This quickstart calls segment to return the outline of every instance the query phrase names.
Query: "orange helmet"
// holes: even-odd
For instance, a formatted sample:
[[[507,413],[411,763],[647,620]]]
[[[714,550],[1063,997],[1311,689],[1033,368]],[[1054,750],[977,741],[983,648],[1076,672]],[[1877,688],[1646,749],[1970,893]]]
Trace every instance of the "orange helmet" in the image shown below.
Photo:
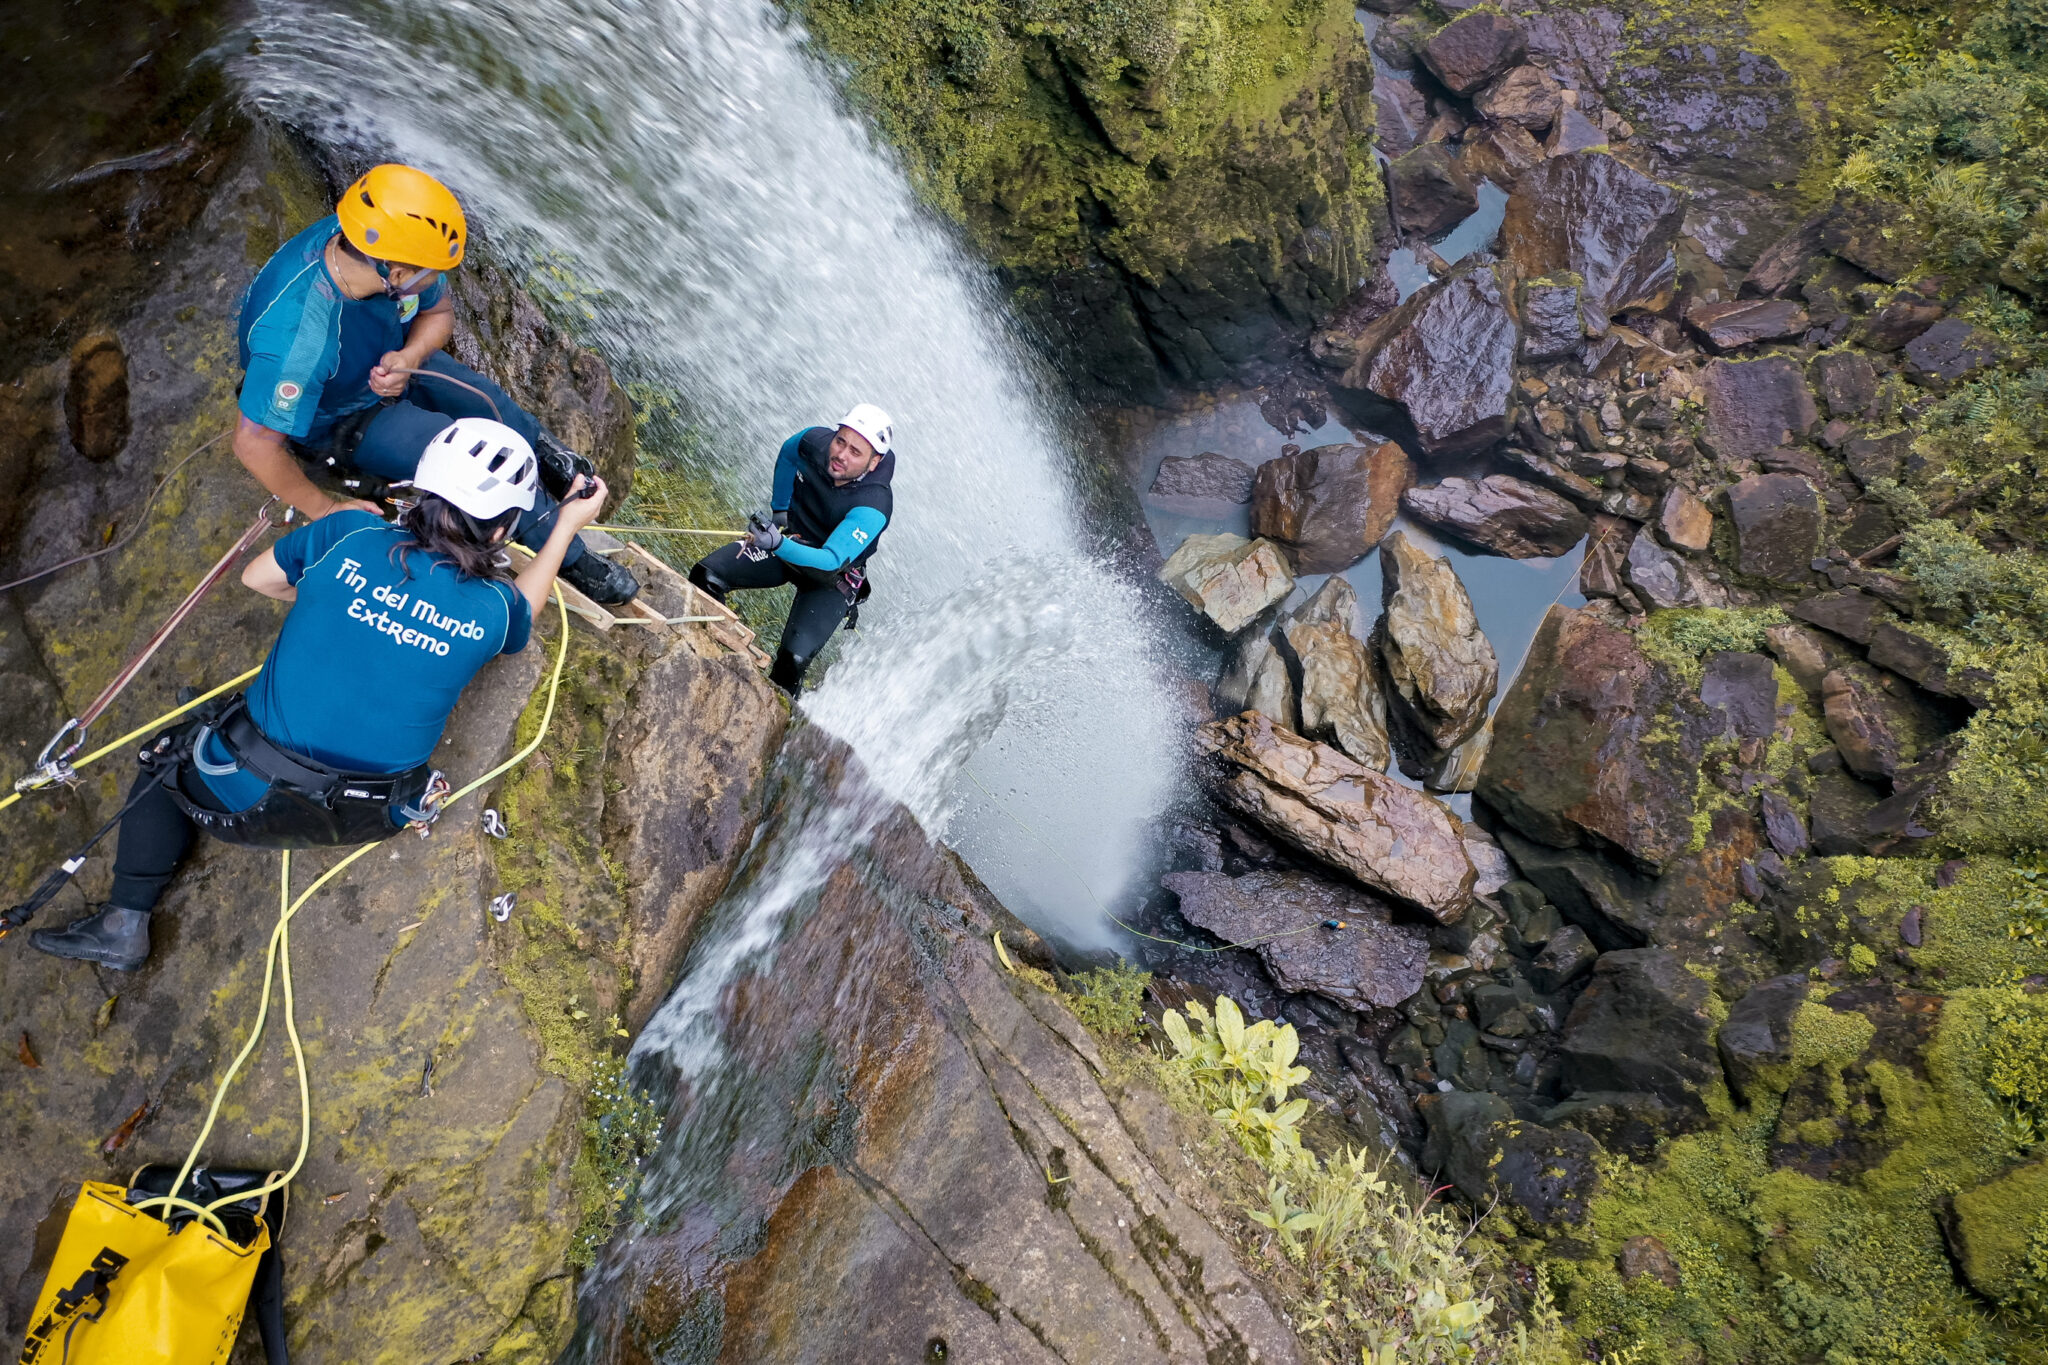
[[[372,168],[345,190],[335,209],[345,238],[362,253],[375,258],[426,269],[450,270],[462,263],[467,233],[464,213],[454,194],[436,179],[417,169],[398,164],[384,164]]]

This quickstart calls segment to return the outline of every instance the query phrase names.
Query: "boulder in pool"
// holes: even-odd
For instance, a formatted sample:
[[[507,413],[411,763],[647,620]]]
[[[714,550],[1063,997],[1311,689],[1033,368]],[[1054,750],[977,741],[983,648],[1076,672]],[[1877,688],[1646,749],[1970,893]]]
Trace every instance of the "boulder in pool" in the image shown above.
[[[1479,627],[1470,599],[1448,558],[1432,556],[1397,530],[1382,544],[1381,561],[1385,611],[1375,637],[1391,687],[1391,702],[1398,728],[1421,742],[1403,747],[1439,752],[1451,750],[1482,728],[1498,682],[1498,662],[1491,645]]]
[[[1355,591],[1345,579],[1334,575],[1280,627],[1280,633],[1299,668],[1299,733],[1335,744],[1348,755],[1376,771],[1384,771],[1390,757],[1385,701],[1373,659],[1357,628],[1358,605]],[[1285,716],[1266,708],[1253,707],[1285,721]]]
[[[1443,233],[1478,209],[1477,192],[1472,179],[1441,142],[1425,142],[1398,156],[1387,168],[1389,211],[1397,228],[1424,238]]]
[[[1164,459],[1149,489],[1152,496],[1174,496],[1212,499],[1239,504],[1250,501],[1255,475],[1253,466],[1216,452],[1205,452],[1195,456],[1169,456]]]
[[[1215,757],[1211,786],[1220,801],[1298,852],[1357,881],[1368,890],[1418,910],[1441,923],[1455,922],[1469,906],[1476,874],[1463,843],[1461,821],[1440,802],[1354,760],[1332,746],[1309,740],[1252,711],[1198,728],[1197,746]]]
[[[1298,574],[1338,573],[1366,557],[1385,535],[1399,509],[1399,498],[1413,480],[1413,463],[1398,443],[1384,442],[1376,446],[1334,443],[1268,461],[1258,468],[1251,492],[1253,532],[1285,546]]]
[[[1403,506],[1420,521],[1443,529],[1471,544],[1509,558],[1552,557],[1566,553],[1585,536],[1591,523],[1586,513],[1570,500],[1542,486],[1507,475],[1494,474],[1475,480],[1451,477],[1438,484],[1411,489],[1402,497]]]
[[[1483,11],[1457,19],[1440,30],[1422,47],[1421,58],[1433,74],[1454,94],[1466,97],[1523,61],[1528,51],[1526,38],[1519,24],[1499,12]]]
[[[1210,535],[1198,534],[1187,537],[1161,568],[1158,576],[1227,634],[1234,634],[1293,590],[1293,574],[1282,551],[1267,539],[1250,540],[1228,533]]]
[[[1481,450],[1504,439],[1510,427],[1518,328],[1506,304],[1501,276],[1488,264],[1459,271],[1420,290],[1393,313],[1373,324],[1356,348],[1357,360],[1340,381],[1346,387],[1365,390],[1404,407],[1423,450],[1430,455],[1454,455]]]

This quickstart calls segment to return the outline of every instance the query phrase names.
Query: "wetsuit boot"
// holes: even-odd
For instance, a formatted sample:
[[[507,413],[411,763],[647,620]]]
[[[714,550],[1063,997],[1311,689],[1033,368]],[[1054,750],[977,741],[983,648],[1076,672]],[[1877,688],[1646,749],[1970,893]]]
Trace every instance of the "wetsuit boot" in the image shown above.
[[[30,936],[32,946],[50,955],[93,962],[118,970],[131,971],[143,965],[150,952],[149,924],[150,912],[109,905],[95,914],[72,921],[64,930],[35,930]]]
[[[632,573],[603,554],[586,547],[586,553],[560,570],[560,577],[600,606],[616,606],[631,600],[640,591],[640,585]]]

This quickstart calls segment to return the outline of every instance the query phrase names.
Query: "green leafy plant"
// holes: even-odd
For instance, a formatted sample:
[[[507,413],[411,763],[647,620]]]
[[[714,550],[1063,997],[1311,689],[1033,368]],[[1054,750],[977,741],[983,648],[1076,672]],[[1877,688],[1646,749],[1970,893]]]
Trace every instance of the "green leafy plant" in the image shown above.
[[[1288,1090],[1309,1078],[1309,1069],[1293,1065],[1300,1044],[1294,1026],[1264,1019],[1248,1026],[1239,1007],[1227,997],[1218,997],[1214,1017],[1198,1002],[1190,1002],[1189,1011],[1200,1027],[1193,1030],[1177,1011],[1168,1010],[1161,1023],[1197,1090],[1211,1110],[1212,1117],[1229,1129],[1255,1158],[1270,1167],[1285,1170],[1300,1154],[1299,1125],[1308,1108],[1306,1099],[1286,1100]]]

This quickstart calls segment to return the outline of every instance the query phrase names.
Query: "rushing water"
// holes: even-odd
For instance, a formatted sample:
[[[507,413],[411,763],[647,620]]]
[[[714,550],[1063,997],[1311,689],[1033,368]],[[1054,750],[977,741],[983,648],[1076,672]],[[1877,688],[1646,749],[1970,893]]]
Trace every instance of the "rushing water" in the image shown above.
[[[1093,904],[1040,894],[1028,856],[1006,856],[1021,840],[1051,838],[1105,895],[1116,892],[1145,819],[1163,803],[1173,774],[1170,747],[1134,596],[1080,551],[1058,408],[1030,355],[1008,339],[1000,303],[914,202],[899,168],[840,107],[828,76],[804,54],[802,36],[762,0],[450,0],[404,7],[330,0],[261,0],[254,49],[236,71],[253,102],[329,143],[408,159],[447,179],[497,248],[549,278],[623,374],[678,394],[712,454],[702,470],[744,505],[763,502],[781,437],[863,400],[881,403],[898,422],[898,516],[877,556],[862,630],[804,709],[856,749],[883,790],[991,864],[994,888],[1028,918],[1072,943],[1104,944],[1109,932]],[[979,806],[947,829],[973,782],[1007,792],[1035,836]],[[968,741],[994,738],[970,777],[963,769]]]

